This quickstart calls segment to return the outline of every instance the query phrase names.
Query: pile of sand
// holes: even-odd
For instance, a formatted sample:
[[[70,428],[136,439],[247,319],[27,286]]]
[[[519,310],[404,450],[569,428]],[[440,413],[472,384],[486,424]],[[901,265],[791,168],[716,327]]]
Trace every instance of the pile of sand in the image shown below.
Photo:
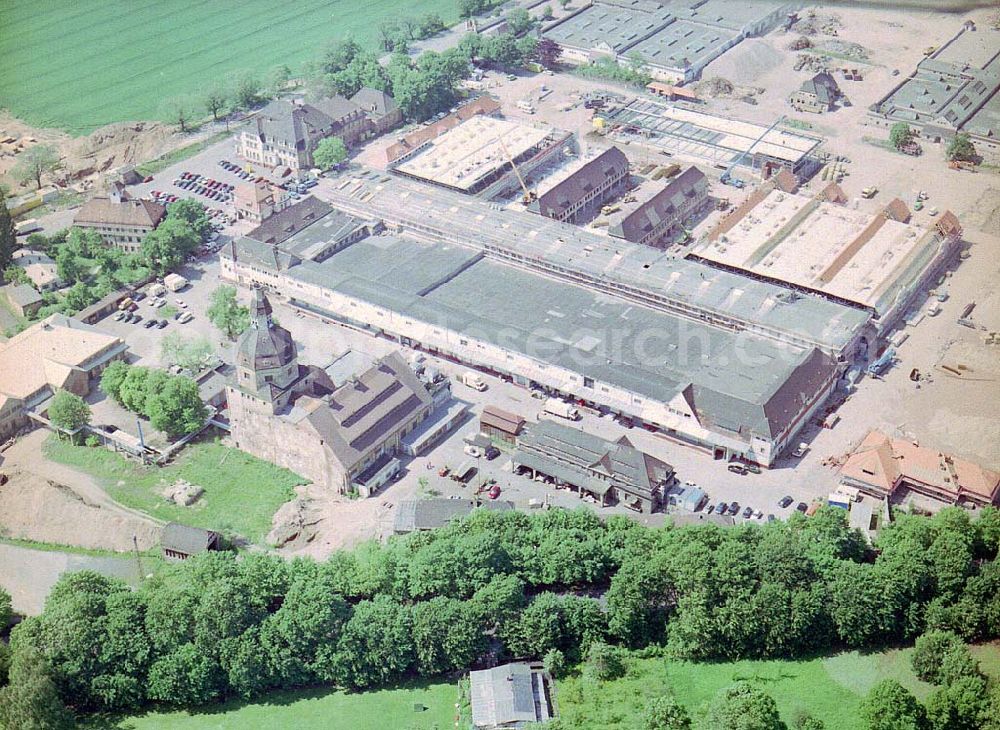
[[[0,530],[8,537],[96,549],[127,551],[133,549],[132,536],[136,536],[139,549],[145,550],[159,544],[161,528],[148,521],[113,512],[96,505],[88,504],[69,488],[27,472],[16,469],[6,472],[10,480],[0,488]]]
[[[707,79],[716,76],[729,80],[735,85],[750,85],[759,82],[760,78],[781,66],[785,61],[786,56],[767,39],[753,38],[745,40],[708,65],[703,73],[703,77]]]
[[[158,122],[140,122],[115,123],[99,128],[88,136],[72,140],[63,151],[65,155],[64,166],[70,177],[78,179],[127,165],[133,165],[158,156],[169,149],[175,141],[175,133],[167,126]]]

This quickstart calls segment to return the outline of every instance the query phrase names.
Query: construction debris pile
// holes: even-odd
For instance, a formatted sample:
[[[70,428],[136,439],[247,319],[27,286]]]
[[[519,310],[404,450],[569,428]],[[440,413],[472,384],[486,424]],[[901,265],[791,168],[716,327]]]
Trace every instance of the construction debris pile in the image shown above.
[[[196,502],[203,495],[204,491],[202,487],[195,485],[183,480],[179,480],[165,489],[163,494],[166,499],[180,506],[189,506]]]

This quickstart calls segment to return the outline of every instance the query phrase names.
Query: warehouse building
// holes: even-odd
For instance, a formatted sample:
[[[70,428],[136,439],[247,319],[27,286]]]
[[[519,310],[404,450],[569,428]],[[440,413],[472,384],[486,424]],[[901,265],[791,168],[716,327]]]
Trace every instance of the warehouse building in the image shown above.
[[[600,209],[603,203],[621,194],[629,185],[629,161],[617,147],[612,147],[592,157],[582,159],[576,164],[567,167],[544,182],[537,191],[537,197],[527,206],[528,210],[555,220],[577,224],[590,220]]]
[[[1000,52],[995,32],[975,30],[975,25],[967,22],[952,39],[928,57],[921,60],[911,75],[902,81],[869,109],[869,118],[886,128],[897,122],[905,122],[931,140],[950,140],[958,132],[969,133],[980,152],[1000,150]]]
[[[824,139],[797,131],[731,119],[650,99],[639,98],[601,113],[600,117],[611,136],[634,141],[662,152],[725,169],[736,163],[756,171],[783,167],[797,174],[809,166]]]
[[[626,66],[639,59],[650,77],[673,84],[689,82],[697,79],[706,66],[745,38],[762,35],[786,22],[794,4],[750,1],[735,3],[718,0],[685,0],[666,2],[651,0],[596,0],[542,29],[544,36],[558,43],[563,50],[562,59],[570,63],[585,64],[602,59],[612,59]]]
[[[427,141],[393,162],[389,168],[397,174],[466,194],[491,198],[518,187],[519,182],[513,169],[514,165],[522,177],[526,177],[560,153],[573,147],[573,136],[569,132],[481,115],[474,115],[449,131]]]
[[[630,193],[631,202],[623,202],[621,209],[609,219],[608,234],[613,237],[648,246],[668,245],[684,234],[686,230],[694,227],[713,205],[706,176],[695,167],[690,167],[665,184],[661,181],[647,180]]]
[[[748,202],[725,217],[693,250],[693,257],[762,277],[781,281],[869,307],[881,335],[890,330],[913,302],[956,256],[960,245],[962,230],[957,218],[947,210],[927,228],[910,223],[910,210],[897,198],[873,216],[845,206],[846,197],[834,182],[814,196],[791,194],[769,185],[764,195],[752,194]]]
[[[488,258],[470,248],[442,243],[428,244],[405,238],[381,236],[356,242],[321,264],[302,262],[268,274],[294,306],[393,338],[405,346],[428,350],[508,378],[517,383],[561,395],[656,426],[675,439],[707,449],[718,458],[740,457],[769,466],[833,389],[843,366],[834,355],[814,345],[792,343],[773,327],[768,336],[726,326],[719,306],[730,306],[733,314],[803,326],[794,339],[824,341],[835,350],[849,346],[868,318],[864,312],[750,280],[682,262],[670,283],[681,289],[694,286],[703,302],[716,302],[717,323],[660,311],[607,291],[556,280]],[[252,278],[241,254],[230,260],[228,248],[223,254],[223,276]]]

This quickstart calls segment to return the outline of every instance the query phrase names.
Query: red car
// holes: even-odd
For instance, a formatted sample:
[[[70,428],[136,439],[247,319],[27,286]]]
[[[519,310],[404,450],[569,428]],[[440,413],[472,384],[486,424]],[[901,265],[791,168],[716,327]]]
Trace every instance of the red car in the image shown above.
[[[450,470],[447,466],[443,466],[438,472],[438,476],[443,477],[447,477],[450,471]]]
[[[501,493],[501,489],[499,485],[494,484],[490,489],[488,493],[489,498],[493,500],[497,499]]]

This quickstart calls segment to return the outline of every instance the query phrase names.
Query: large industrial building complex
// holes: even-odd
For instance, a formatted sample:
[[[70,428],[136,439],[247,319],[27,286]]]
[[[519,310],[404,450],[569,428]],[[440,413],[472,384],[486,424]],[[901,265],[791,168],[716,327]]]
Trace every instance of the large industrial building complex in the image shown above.
[[[868,311],[666,255],[652,248],[589,233],[569,225],[514,211],[502,211],[476,199],[396,179],[357,177],[331,191],[333,205],[349,213],[365,210],[393,232],[361,239],[320,262],[267,255],[258,242],[240,238],[223,251],[222,276],[246,285],[259,284],[281,292],[296,306],[395,338],[402,344],[437,352],[533,387],[537,387],[655,425],[674,438],[709,449],[716,455],[770,464],[833,390],[843,369],[872,337]],[[459,218],[470,221],[468,227],[452,225]]]
[[[786,22],[795,4],[760,2],[727,3],[722,0],[596,0],[544,29],[544,36],[559,44],[563,51],[562,59],[582,65],[607,57],[625,65],[640,60],[646,71],[654,78],[673,83],[689,82],[697,78],[707,65],[745,38],[764,34]]]
[[[955,215],[945,211],[928,229],[911,223],[908,206],[896,198],[873,216],[848,208],[845,196],[834,182],[814,196],[787,193],[773,186],[755,194],[712,229],[694,250],[695,257],[766,278],[782,281],[870,307],[881,333],[889,330],[931,280],[941,274],[946,265],[957,257],[962,230]]]
[[[913,73],[870,108],[870,118],[886,126],[899,122],[909,123],[929,139],[949,139],[959,132],[968,132],[977,145],[994,150],[1000,149],[1000,94],[1000,49],[994,32],[976,30],[975,25],[967,22],[951,40],[919,63]]]
[[[738,164],[756,171],[784,167],[797,174],[813,162],[816,151],[823,142],[822,138],[787,129],[731,119],[684,107],[644,98],[636,98],[624,105],[611,108],[600,116],[609,132],[641,143],[663,152],[724,169]]]

